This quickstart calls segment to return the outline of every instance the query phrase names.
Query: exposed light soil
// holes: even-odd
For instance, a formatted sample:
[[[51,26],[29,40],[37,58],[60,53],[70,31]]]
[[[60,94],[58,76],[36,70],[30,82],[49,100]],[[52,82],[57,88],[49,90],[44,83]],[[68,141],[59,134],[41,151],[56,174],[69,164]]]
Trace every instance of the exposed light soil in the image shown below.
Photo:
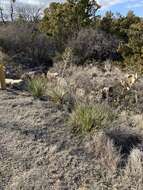
[[[96,176],[96,170],[97,166],[93,157],[87,153],[81,139],[72,135],[71,131],[65,123],[66,115],[67,115],[65,111],[56,107],[52,102],[48,101],[33,100],[33,98],[29,96],[24,96],[15,92],[9,91],[0,91],[0,190],[41,190],[62,189],[77,190],[84,183],[90,183]]]
[[[103,177],[103,169],[99,162],[100,159],[96,157],[94,150],[90,151],[90,147],[88,145],[92,144],[92,137],[96,137],[95,133],[89,134],[84,138],[76,135],[71,132],[72,128],[67,123],[68,113],[62,104],[62,106],[58,106],[50,100],[37,100],[19,90],[8,89],[5,91],[0,91],[0,190],[81,190],[101,189],[99,183],[104,184]],[[116,132],[110,132],[109,136],[113,141],[120,140],[116,144],[120,144],[122,148],[126,147],[128,139],[128,131],[123,129],[130,128],[132,137],[132,129],[137,125],[142,127],[142,110],[143,96],[142,92],[143,87],[142,83],[143,79],[141,77],[132,90],[126,94],[127,99],[123,96],[116,106],[114,102],[114,95],[111,99],[111,105],[119,111],[119,116],[114,125],[119,127],[124,128]],[[115,68],[111,73],[105,73],[95,67],[90,69],[84,68],[79,69],[79,72],[74,70],[69,72],[71,82],[76,84],[77,88],[81,88],[90,93],[91,89],[95,92],[94,97],[98,99],[96,92],[100,91],[104,87],[114,87],[116,92],[116,86],[118,87],[122,74],[119,69]],[[134,100],[134,92],[137,93],[138,98],[137,102],[128,100]],[[129,143],[130,147],[136,146],[136,143]],[[116,95],[120,96],[119,90]],[[112,134],[116,138],[117,139],[112,138]]]

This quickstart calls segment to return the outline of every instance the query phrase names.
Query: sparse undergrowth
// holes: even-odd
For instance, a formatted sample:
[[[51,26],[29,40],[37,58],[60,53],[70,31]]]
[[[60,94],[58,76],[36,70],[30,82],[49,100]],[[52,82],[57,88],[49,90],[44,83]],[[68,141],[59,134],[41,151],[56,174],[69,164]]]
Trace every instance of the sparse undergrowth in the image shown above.
[[[67,91],[66,89],[65,89],[61,86],[55,83],[51,83],[45,78],[41,77],[37,77],[37,78],[32,79],[27,82],[27,87],[28,91],[32,94],[33,97],[38,98],[42,98],[44,96],[48,96],[54,103],[58,104],[62,104],[63,100],[63,97],[66,95]]]
[[[127,163],[126,167],[122,169],[118,169],[116,168],[116,170],[112,171],[111,168],[105,168],[103,167],[99,173],[99,174],[101,177],[98,181],[94,182],[93,183],[90,187],[89,189],[96,190],[96,189],[111,190],[115,189],[116,190],[131,190],[129,189],[137,190],[141,190],[143,186],[143,162],[142,160],[143,156],[141,151],[137,149],[133,149]],[[108,159],[108,161],[112,161],[113,164],[114,162],[116,167],[116,159],[117,158],[112,157],[106,159]],[[107,162],[104,163],[104,159],[102,161],[105,165]],[[110,157],[113,154],[114,153],[110,152],[111,153]],[[113,158],[113,160],[111,159]]]
[[[85,146],[88,151],[93,154],[99,165],[100,165],[98,173],[98,176],[91,186],[87,188],[93,190],[98,189],[113,190],[113,189],[117,190],[124,189],[122,190],[127,190],[132,188],[134,190],[141,190],[143,185],[143,156],[142,151],[137,148],[132,148],[129,156],[124,167],[121,167],[122,155],[120,155],[120,151],[116,151],[116,147],[112,141],[103,133],[97,133],[93,136],[94,135],[90,136],[90,140],[87,141],[89,142],[84,144],[87,146]],[[123,136],[120,138],[124,138],[124,134]]]
[[[12,143],[8,146],[14,155],[10,155],[10,160],[12,160],[12,167],[6,159],[4,155],[1,165],[2,180],[6,183],[4,178],[10,173],[12,176],[9,183],[5,185],[7,190],[22,188],[26,190],[31,190],[34,188],[38,190],[46,190],[51,184],[51,188],[65,188],[73,190],[76,189],[80,190],[80,186],[87,186],[87,190],[95,190],[99,189],[108,190],[121,190],[119,189],[127,190],[132,188],[134,190],[142,190],[143,182],[142,178],[143,172],[142,152],[140,148],[143,137],[134,130],[130,127],[129,129],[125,128],[117,129],[119,122],[118,117],[112,126],[112,121],[115,119],[116,115],[112,109],[106,104],[95,103],[93,104],[84,104],[78,103],[72,107],[69,121],[70,125],[74,128],[74,132],[84,134],[81,142],[81,137],[71,133],[69,129],[64,123],[64,119],[67,115],[64,109],[59,110],[57,106],[53,106],[48,99],[46,102],[34,101],[30,97],[14,96],[15,100],[12,98],[7,99],[8,94],[2,96],[0,117],[2,125],[1,132],[1,136],[3,140],[1,148],[5,151],[7,147],[7,143]],[[121,167],[122,159],[123,154],[127,155],[125,162],[124,167]],[[8,119],[12,123],[3,128]],[[47,86],[47,83],[45,95],[50,92]],[[11,137],[11,142],[9,139],[13,132],[15,138]],[[141,119],[138,125],[137,121],[136,126],[143,123]],[[19,159],[22,165],[19,170]],[[17,123],[16,128],[13,127],[13,123]],[[2,132],[3,130],[7,131],[5,136]],[[70,98],[67,92],[66,99]],[[29,140],[28,149],[27,148],[27,140]],[[65,99],[64,95],[59,95]],[[54,86],[51,90],[58,87]],[[34,116],[34,120],[32,123],[31,121]],[[19,133],[16,131],[18,130],[22,131]],[[128,152],[122,151],[123,150],[128,150]],[[22,105],[20,109],[18,105]],[[20,117],[16,117],[18,113]],[[17,135],[18,140],[17,140],[15,135]],[[92,133],[87,133],[91,131],[92,129]],[[86,146],[83,145],[87,142]],[[21,144],[18,144],[20,140]]]
[[[94,128],[98,130],[102,129],[105,127],[109,127],[109,125],[111,122],[115,117],[115,115],[108,106],[101,104],[90,105],[82,104],[77,104],[75,107],[75,108],[71,114],[70,113],[69,120],[69,124],[74,127],[73,128],[75,132],[79,132],[83,133],[90,132],[92,128]]]

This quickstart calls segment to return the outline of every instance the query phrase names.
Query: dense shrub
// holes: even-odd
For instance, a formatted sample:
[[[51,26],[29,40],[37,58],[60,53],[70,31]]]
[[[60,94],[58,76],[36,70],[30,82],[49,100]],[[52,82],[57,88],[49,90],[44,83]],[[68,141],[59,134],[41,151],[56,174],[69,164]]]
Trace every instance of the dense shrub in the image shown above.
[[[4,64],[5,65],[10,61],[10,57],[2,51],[1,47],[0,49],[0,63]]]
[[[89,26],[92,22],[93,21],[91,20],[96,18],[96,13],[97,11],[100,7],[96,1],[85,0],[73,1],[68,0],[63,3],[53,2],[49,5],[49,7],[44,10],[44,16],[41,22],[41,30],[45,32],[49,35],[52,36],[57,39],[58,43],[58,49],[60,50],[65,47],[64,46],[68,39],[70,39],[73,34],[76,33],[83,27]]]
[[[129,41],[128,42],[128,46],[133,50],[131,51],[135,54],[137,54],[143,58],[143,22],[139,22],[141,23],[133,24],[131,25],[128,32]]]
[[[119,14],[119,13],[115,15],[115,14],[110,11],[107,11],[104,17],[99,21],[99,25],[98,27],[107,32],[117,36],[127,42],[128,40],[128,31],[131,25],[140,22],[140,17],[136,16],[133,11],[129,11],[125,16]]]
[[[68,46],[72,48],[73,50],[74,56],[73,61],[77,64],[82,64],[88,59],[105,60],[110,58],[114,58],[116,53],[117,53],[116,50],[118,46],[118,42],[120,42],[113,36],[111,36],[111,35],[99,30],[95,30],[91,28],[89,29],[83,29],[78,33],[77,37],[73,38],[69,43]]]
[[[50,58],[54,54],[55,50],[55,46],[54,43],[51,38],[47,37],[47,35],[39,32],[37,26],[34,24],[26,23],[18,24],[14,24],[2,25],[0,29],[0,40],[1,46],[5,52],[12,56],[14,61],[20,63],[27,65],[26,64],[37,66],[43,64],[43,65],[52,66],[52,62]]]
[[[128,35],[128,41],[120,44],[118,50],[121,54],[124,59],[124,62],[126,67],[130,67],[135,70],[139,72],[142,72],[143,70],[142,62],[143,60],[143,22],[138,22],[138,23],[130,25],[127,35]]]

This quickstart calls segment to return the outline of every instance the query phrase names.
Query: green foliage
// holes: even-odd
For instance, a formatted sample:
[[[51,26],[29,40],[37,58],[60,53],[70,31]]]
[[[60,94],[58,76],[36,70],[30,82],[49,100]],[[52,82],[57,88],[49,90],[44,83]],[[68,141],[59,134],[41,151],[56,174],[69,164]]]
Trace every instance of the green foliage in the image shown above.
[[[119,19],[115,19],[113,23],[113,28],[114,26],[113,32],[123,39],[125,41],[129,40],[128,39],[128,31],[131,25],[136,23],[140,21],[140,18],[134,15],[135,14],[131,11],[129,11],[127,15],[125,17],[121,16],[120,15]]]
[[[95,0],[94,1],[84,0],[70,0],[64,3],[51,3],[49,7],[44,11],[44,17],[41,23],[41,30],[45,32],[49,35],[55,37],[58,41],[60,38],[59,46],[63,45],[64,42],[72,35],[83,27],[90,25],[91,21],[92,23],[91,15],[94,20],[96,13],[96,12],[100,7]]]
[[[106,12],[105,16],[101,19],[100,24],[100,26],[99,27],[103,30],[107,32],[111,32],[112,26],[113,28],[113,21],[114,17],[113,19],[114,14],[110,11],[111,12]]]
[[[129,11],[126,16],[123,16],[118,13],[119,14],[115,15],[111,12],[106,12],[105,16],[101,19],[100,24],[99,28],[100,27],[103,30],[109,33],[116,35],[120,38],[124,40],[125,41],[129,40],[128,39],[128,31],[131,25],[140,22],[140,18],[136,16],[135,15],[132,11]]]
[[[143,21],[131,25],[128,30],[128,42],[126,42],[122,43],[118,49],[122,56],[123,56],[126,66],[132,67],[133,69],[139,71],[137,72],[142,72],[143,70],[142,64],[143,58]]]
[[[70,48],[72,48],[72,57],[74,53],[73,61],[82,64],[88,59],[93,59],[104,60],[113,57],[114,61],[120,58],[123,58],[119,60],[129,60],[131,56],[133,61],[138,57],[137,62],[139,63],[143,58],[143,23],[142,19],[134,14],[133,11],[129,11],[126,16],[123,16],[118,13],[116,15],[109,11],[102,17],[96,14],[100,7],[96,0],[91,1],[89,0],[68,0],[63,3],[53,2],[44,11],[44,15],[42,19],[35,22],[31,22],[27,19],[22,22],[18,22],[20,14],[17,12],[18,17],[11,15],[14,22],[5,22],[5,25],[1,25],[0,32],[0,42],[2,47],[5,52],[12,56],[14,62],[25,64],[32,64],[38,66],[42,64],[47,67],[53,66],[51,59],[58,54],[57,58],[61,59],[63,58],[64,62],[69,62],[69,59],[71,59]],[[117,44],[115,41],[115,35],[122,43],[118,49],[120,55],[116,52],[117,48]],[[29,19],[30,13],[26,12],[29,15],[26,15]],[[86,29],[88,32],[91,28],[90,33],[86,33]],[[67,42],[74,42],[71,45]],[[106,36],[110,34],[110,39]],[[11,2],[15,2],[15,0],[11,0]]]
[[[32,97],[38,98],[42,98],[45,94],[46,90],[47,80],[43,78],[39,78],[41,77],[37,78],[36,78],[28,81],[27,85],[28,91],[34,96]]]
[[[98,27],[107,32],[113,34],[117,36],[121,39],[121,43],[119,44],[118,51],[122,57],[123,59],[124,65],[128,67],[131,67],[140,72],[142,69],[142,64],[141,64],[143,57],[143,23],[142,19],[134,14],[133,11],[129,11],[126,16],[123,16],[119,14],[117,15],[115,15],[111,12],[107,12],[104,17],[100,20],[100,23]]]
[[[84,133],[89,132],[93,129],[92,128],[98,129],[96,130],[103,129],[106,125],[106,128],[113,119],[115,115],[113,113],[110,108],[102,104],[90,105],[81,104],[77,104],[75,108],[71,114],[70,115],[69,120],[69,124],[74,127],[73,128],[75,132],[79,132]]]
[[[143,22],[140,22],[136,24],[133,24],[130,26],[128,34],[129,40],[128,44],[134,54],[139,54],[142,58],[143,56]]]

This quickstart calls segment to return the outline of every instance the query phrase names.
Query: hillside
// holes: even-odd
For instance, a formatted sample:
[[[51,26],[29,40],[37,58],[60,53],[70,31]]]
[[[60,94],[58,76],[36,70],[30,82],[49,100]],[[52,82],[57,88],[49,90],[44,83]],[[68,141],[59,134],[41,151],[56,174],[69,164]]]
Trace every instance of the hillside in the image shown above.
[[[32,0],[5,0],[0,2],[0,190],[124,190],[143,190],[143,184],[143,21],[141,8],[142,4],[132,0],[131,6],[128,1],[117,0],[113,2],[106,0],[101,1],[95,0],[68,0],[64,1]],[[115,8],[125,14],[114,13]],[[135,11],[129,10],[129,7],[133,7]],[[140,15],[137,10],[141,11]]]
[[[137,102],[132,102],[126,105],[123,99],[118,107],[112,106],[113,112],[117,112],[118,116],[109,126],[97,131],[95,126],[91,132],[83,135],[72,132],[72,126],[69,126],[67,122],[70,112],[67,111],[67,104],[56,104],[49,98],[44,100],[34,99],[27,91],[15,90],[12,86],[4,91],[0,91],[0,178],[1,190],[16,190],[20,189],[25,190],[49,190],[47,189],[62,190],[67,189],[71,190],[100,189],[128,189],[132,186],[139,190],[143,185],[141,180],[142,168],[139,168],[141,163],[141,150],[143,137],[142,134],[142,114],[141,98]],[[95,92],[104,86],[114,86],[115,78],[124,75],[118,68],[114,67],[109,74],[101,68],[90,66],[92,67],[78,68],[73,68],[69,76],[65,76],[66,80],[75,80],[77,85],[87,91],[93,81]],[[123,152],[118,152],[117,144],[112,145],[111,139],[119,142],[121,150],[125,151],[123,159],[121,156]],[[141,97],[140,90],[142,82],[141,77],[134,87],[138,91],[138,95]],[[130,151],[137,153],[127,161],[126,158],[131,154]],[[122,166],[119,166],[122,162],[126,165],[125,170],[121,170]],[[138,159],[136,165],[132,165],[133,159]],[[57,71],[56,66],[50,72]],[[98,101],[98,96],[95,96],[95,102]],[[108,100],[101,100],[105,103]],[[90,79],[91,75],[95,79]],[[131,150],[135,145],[135,149]],[[124,182],[128,179],[128,183]],[[83,78],[87,80],[85,82]],[[70,72],[67,70],[66,73]]]

